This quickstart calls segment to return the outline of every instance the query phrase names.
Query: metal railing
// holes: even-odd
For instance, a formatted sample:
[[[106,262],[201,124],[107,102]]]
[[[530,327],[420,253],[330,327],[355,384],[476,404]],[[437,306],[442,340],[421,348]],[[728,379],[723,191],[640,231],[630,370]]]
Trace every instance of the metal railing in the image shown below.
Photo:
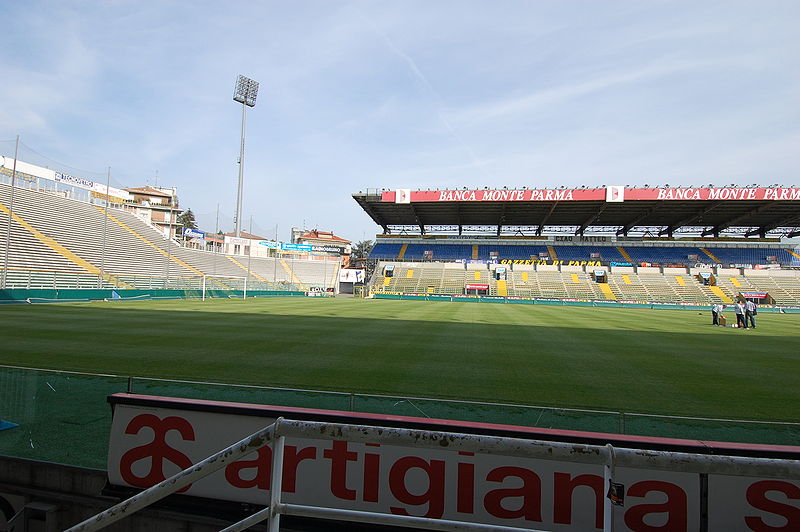
[[[554,461],[566,461],[604,467],[604,486],[614,481],[616,467],[693,473],[775,478],[798,478],[800,474],[800,460],[711,455],[614,447],[609,444],[604,446],[520,439],[458,433],[334,423],[288,420],[279,417],[275,422],[158,484],[70,528],[65,532],[94,532],[135,513],[268,444],[273,443],[270,487],[282,486],[282,481],[285,438],[341,439],[352,442],[373,443],[439,450],[444,442],[450,450]],[[534,530],[470,522],[283,503],[281,489],[272,488],[268,507],[226,528],[222,532],[240,531],[265,520],[269,520],[269,532],[278,532],[282,515],[448,531],[475,530],[518,532]],[[610,532],[615,528],[611,499],[606,497],[603,509],[603,531]],[[706,491],[699,497],[709,497]]]

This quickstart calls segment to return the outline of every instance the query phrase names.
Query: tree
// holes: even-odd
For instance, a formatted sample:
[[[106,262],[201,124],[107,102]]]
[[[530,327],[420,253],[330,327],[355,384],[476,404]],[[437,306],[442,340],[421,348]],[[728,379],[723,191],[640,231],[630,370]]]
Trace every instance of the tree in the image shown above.
[[[371,251],[374,246],[373,240],[363,240],[351,246],[351,260],[364,259],[368,258]]]
[[[191,209],[186,209],[188,210],[182,212],[177,218],[177,222],[180,227],[194,229],[198,229],[196,221],[195,216]]]

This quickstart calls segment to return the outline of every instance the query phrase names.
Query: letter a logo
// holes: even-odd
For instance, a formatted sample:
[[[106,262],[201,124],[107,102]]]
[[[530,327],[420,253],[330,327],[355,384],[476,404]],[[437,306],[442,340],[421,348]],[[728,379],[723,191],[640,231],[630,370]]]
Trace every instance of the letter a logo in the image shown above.
[[[607,186],[606,189],[606,202],[624,202],[624,186]]]
[[[395,203],[400,204],[408,204],[411,202],[410,189],[396,189],[396,199]]]

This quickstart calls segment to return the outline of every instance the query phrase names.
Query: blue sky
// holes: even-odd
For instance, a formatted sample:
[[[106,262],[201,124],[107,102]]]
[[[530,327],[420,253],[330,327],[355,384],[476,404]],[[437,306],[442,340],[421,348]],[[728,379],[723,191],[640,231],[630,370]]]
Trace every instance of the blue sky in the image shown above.
[[[528,187],[598,185],[800,184],[800,3],[793,1],[742,2],[590,1],[336,1],[248,2],[123,0],[105,1],[6,1],[0,44],[0,152],[13,156],[13,137],[22,135],[21,159],[66,169],[102,183],[109,165],[115,186],[155,184],[177,187],[182,206],[197,213],[202,229],[213,230],[219,204],[221,229],[230,230],[235,209],[241,108],[231,98],[238,73],[261,82],[257,106],[248,110],[243,227],[267,237],[287,238],[291,225],[330,230],[354,241],[372,237],[380,230],[350,197],[365,188]]]

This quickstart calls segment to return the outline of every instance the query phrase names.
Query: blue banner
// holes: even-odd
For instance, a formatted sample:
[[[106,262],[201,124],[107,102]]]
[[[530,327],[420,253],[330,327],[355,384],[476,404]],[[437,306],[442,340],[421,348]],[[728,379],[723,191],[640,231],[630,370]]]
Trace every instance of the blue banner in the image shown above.
[[[183,236],[190,238],[205,239],[205,232],[200,230],[184,227],[183,230]]]
[[[281,243],[281,249],[285,250],[300,251],[312,251],[312,245],[307,245],[287,243]]]

